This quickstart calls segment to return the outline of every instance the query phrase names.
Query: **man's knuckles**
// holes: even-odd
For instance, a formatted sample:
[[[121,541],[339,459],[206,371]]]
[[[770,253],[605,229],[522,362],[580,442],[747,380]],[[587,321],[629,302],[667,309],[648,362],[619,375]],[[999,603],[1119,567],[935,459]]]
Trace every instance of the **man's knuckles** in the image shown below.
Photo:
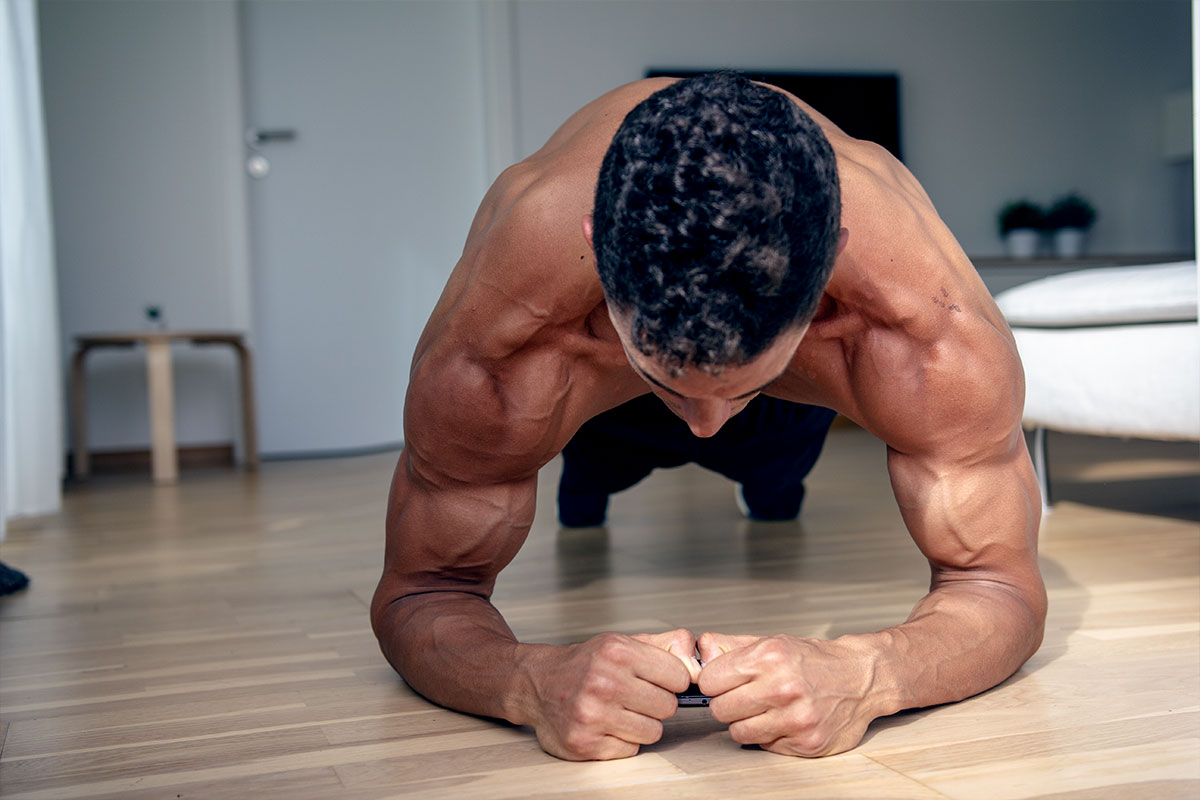
[[[707,632],[698,637],[696,646],[702,660],[706,662],[713,661],[733,648],[732,637],[726,635]]]
[[[772,752],[788,755],[810,758],[816,758],[835,754],[851,748],[853,744],[842,747],[838,747],[832,742],[828,732],[822,729],[815,728],[798,734],[786,736],[771,743],[766,748]]]
[[[796,660],[796,656],[787,640],[778,637],[762,638],[749,646],[750,655],[756,662],[769,669],[774,669],[790,665]]]
[[[637,754],[639,745],[586,729],[570,729],[561,737],[560,746],[549,750],[552,754],[564,759],[576,761],[595,760],[608,760],[629,757]]]
[[[667,649],[680,654],[690,656],[696,649],[696,639],[694,635],[690,630],[684,629],[676,629],[665,634],[669,643]]]
[[[578,725],[569,728],[562,736],[562,743],[567,753],[578,758],[595,758],[600,751],[604,736],[589,726]]]
[[[573,706],[590,705],[597,701],[607,703],[620,699],[621,691],[621,682],[602,665],[594,665],[583,676],[579,685],[578,692],[573,701]]]
[[[762,637],[751,635],[733,635],[705,632],[697,640],[696,648],[700,654],[701,660],[707,663],[726,655],[752,646],[762,641]]]
[[[791,675],[775,680],[771,694],[772,704],[776,707],[795,707],[797,714],[806,715],[812,708],[805,701],[809,699],[811,695],[810,688],[807,682],[799,677]],[[800,724],[808,725],[810,721],[806,720]]]
[[[608,712],[608,705],[604,700],[587,693],[582,693],[564,709],[569,731],[574,732],[588,731],[593,732],[601,729]]]
[[[594,638],[597,658],[609,663],[621,666],[628,666],[633,663],[635,656],[635,640],[631,637],[615,633],[603,633]]]

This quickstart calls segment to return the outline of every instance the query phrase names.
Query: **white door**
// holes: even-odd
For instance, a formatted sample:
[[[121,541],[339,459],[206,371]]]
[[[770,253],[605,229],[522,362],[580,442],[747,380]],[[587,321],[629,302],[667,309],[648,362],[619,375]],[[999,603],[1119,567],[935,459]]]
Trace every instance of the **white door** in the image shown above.
[[[265,455],[352,451],[397,443],[402,437],[402,409],[411,355],[420,331],[456,259],[485,184],[480,9],[475,3],[409,2],[279,2],[252,0],[243,4],[242,25],[246,120],[267,139],[245,153],[261,177],[250,176],[251,265],[260,447]]]

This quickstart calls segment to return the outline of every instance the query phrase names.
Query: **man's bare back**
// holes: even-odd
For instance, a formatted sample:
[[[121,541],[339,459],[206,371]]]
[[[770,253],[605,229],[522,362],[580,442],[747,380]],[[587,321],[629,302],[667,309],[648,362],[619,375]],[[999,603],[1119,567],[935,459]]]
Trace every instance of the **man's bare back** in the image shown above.
[[[648,384],[672,379],[630,353],[605,299],[590,242],[590,218],[600,162],[629,109],[672,82],[662,79],[627,84],[574,114],[538,153],[503,173],[482,201],[462,255],[416,349],[406,410],[406,439],[389,506],[387,563],[371,613],[384,652],[413,688],[451,707],[534,725],[546,750],[568,758],[627,756],[652,735],[640,717],[599,733],[575,717],[566,679],[549,681],[541,671],[589,670],[597,663],[636,663],[659,688],[699,678],[714,697],[713,713],[733,723],[731,730],[781,752],[815,755],[852,748],[872,718],[906,708],[959,699],[1000,682],[1029,657],[1039,642],[1045,601],[1036,566],[1036,535],[1040,502],[1019,428],[1024,382],[1011,335],[977,275],[915,178],[880,147],[853,139],[792,97],[820,126],[836,154],[845,240],[815,317],[771,376],[763,394],[837,410],[886,441],[894,489],[911,535],[930,561],[934,587],[902,627],[828,643],[705,634],[698,643],[706,671],[689,666],[695,643],[688,632],[599,639],[574,652],[517,643],[488,599],[497,574],[518,551],[532,521],[537,470],[559,453],[584,421],[653,389],[702,436],[715,432],[688,403],[714,404],[742,393],[723,388],[738,381],[757,389],[754,371],[677,382],[667,395]],[[753,673],[765,687],[781,673],[760,666],[779,657],[808,665],[815,686],[852,662],[880,676],[855,710],[831,712],[764,742],[749,720],[766,719],[767,710],[748,713],[745,688],[732,676]],[[823,707],[815,689],[787,706],[819,709]]]

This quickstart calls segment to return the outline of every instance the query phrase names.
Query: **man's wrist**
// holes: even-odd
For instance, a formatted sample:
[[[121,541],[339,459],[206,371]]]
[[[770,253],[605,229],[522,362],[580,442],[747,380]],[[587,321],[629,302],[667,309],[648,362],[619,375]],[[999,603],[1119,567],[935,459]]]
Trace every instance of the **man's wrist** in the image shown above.
[[[894,714],[909,707],[903,681],[899,677],[898,664],[903,657],[898,651],[898,639],[901,635],[894,628],[875,633],[845,635],[833,641],[849,649],[849,655],[862,670],[863,682],[862,687],[864,707],[873,719]]]
[[[546,660],[557,649],[550,645],[515,643],[512,661],[513,669],[502,699],[502,705],[505,719],[515,725],[535,725],[540,699],[537,687],[538,677],[544,669]]]

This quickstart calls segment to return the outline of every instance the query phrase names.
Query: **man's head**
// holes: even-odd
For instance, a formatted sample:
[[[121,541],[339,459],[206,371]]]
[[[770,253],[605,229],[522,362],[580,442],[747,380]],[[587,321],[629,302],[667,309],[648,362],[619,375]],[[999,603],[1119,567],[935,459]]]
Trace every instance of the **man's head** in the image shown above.
[[[606,298],[628,344],[675,377],[697,370],[714,377],[728,369],[748,365],[783,340],[783,334],[803,328],[814,314],[836,257],[839,238],[840,196],[834,155],[828,141],[813,120],[785,95],[733,74],[718,73],[680,81],[650,96],[627,115],[602,162],[592,218],[591,237]]]

